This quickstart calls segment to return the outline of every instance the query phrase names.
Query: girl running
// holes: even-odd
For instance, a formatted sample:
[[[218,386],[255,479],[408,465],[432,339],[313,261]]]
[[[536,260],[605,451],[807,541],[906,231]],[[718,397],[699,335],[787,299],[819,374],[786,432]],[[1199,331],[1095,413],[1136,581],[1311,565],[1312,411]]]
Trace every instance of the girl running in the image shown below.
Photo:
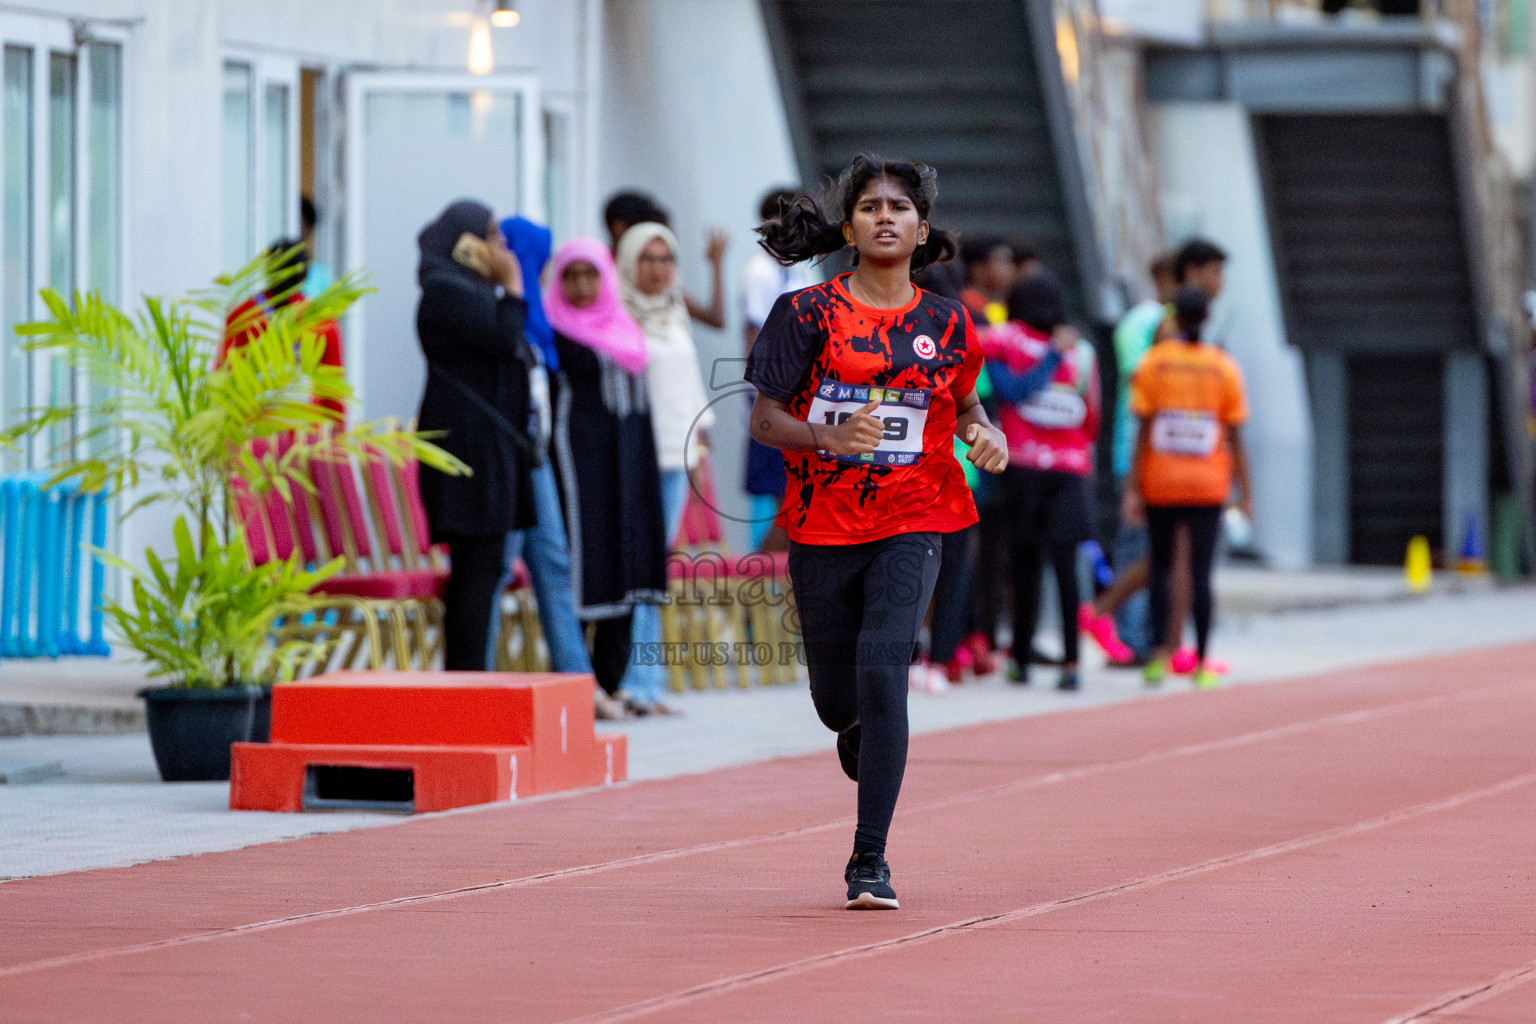
[[[853,854],[845,871],[848,909],[898,907],[883,852],[905,769],[908,738],[907,669],[938,572],[942,535],[966,528],[978,518],[951,440],[956,435],[972,446],[967,456],[979,469],[998,474],[1007,464],[1006,443],[973,394],[982,354],[965,307],[912,285],[913,271],[954,256],[954,241],[927,223],[937,190],[937,173],[924,165],[860,157],[840,176],[834,197],[837,213],[830,218],[810,196],[799,194],[759,230],[764,249],[785,265],[853,247],[853,272],[778,299],[753,347],[745,377],[759,389],[750,424],[755,439],[784,453],[789,483],[779,521],[790,537],[789,561],[815,707],[824,725],[838,733],[837,748],[844,772],[858,783],[858,819]]]
[[[1158,685],[1168,673],[1170,658],[1180,638],[1170,634],[1170,580],[1178,531],[1188,531],[1198,660],[1194,675],[1195,686],[1204,689],[1218,685],[1220,676],[1206,661],[1213,608],[1211,577],[1223,506],[1230,497],[1234,475],[1241,494],[1239,506],[1251,520],[1251,492],[1239,427],[1249,416],[1240,368],[1223,350],[1201,341],[1201,330],[1208,316],[1209,302],[1201,289],[1186,285],[1175,295],[1174,314],[1178,335],[1157,343],[1148,353],[1132,380],[1130,405],[1140,424],[1133,468],[1127,479],[1122,511],[1125,523],[1148,525],[1152,575],[1150,589],[1154,650],[1143,676],[1149,685]]]
[[[1063,656],[1057,688],[1069,691],[1078,690],[1079,618],[1078,547],[1091,537],[1090,476],[1093,470],[1092,450],[1100,420],[1100,390],[1094,350],[1068,325],[1065,292],[1051,271],[1042,270],[1016,284],[1008,299],[1008,321],[989,330],[983,345],[993,389],[1006,402],[998,416],[1009,446],[1009,465],[1002,480],[1012,523],[1011,550],[1014,608],[1014,662],[1009,678],[1027,684],[1029,655],[1038,620],[1043,559],[1050,559],[1060,600]]]

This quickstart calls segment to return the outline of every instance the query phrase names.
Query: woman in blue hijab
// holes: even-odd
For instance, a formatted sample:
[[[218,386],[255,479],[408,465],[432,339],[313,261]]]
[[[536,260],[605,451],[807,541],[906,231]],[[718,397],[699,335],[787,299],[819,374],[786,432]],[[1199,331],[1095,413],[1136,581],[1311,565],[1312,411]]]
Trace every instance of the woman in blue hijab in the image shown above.
[[[546,317],[542,300],[540,277],[552,253],[552,235],[550,230],[521,216],[513,216],[500,221],[500,227],[507,244],[525,271],[525,296],[528,306],[524,329],[529,341],[538,348],[549,373],[557,373],[560,369],[552,331]]]
[[[509,542],[508,561],[522,556],[529,570],[554,671],[591,674],[593,670],[576,613],[566,532],[556,479],[546,453],[552,418],[549,377],[560,372],[554,336],[545,314],[540,279],[552,252],[551,230],[518,215],[500,221],[502,236],[524,270],[526,312],[523,329],[531,347],[538,353],[542,366],[532,371],[533,415],[530,432],[546,450],[545,460],[533,471],[533,492],[539,520],[537,526],[514,532]],[[624,717],[623,705],[600,690],[595,691],[599,718]]]

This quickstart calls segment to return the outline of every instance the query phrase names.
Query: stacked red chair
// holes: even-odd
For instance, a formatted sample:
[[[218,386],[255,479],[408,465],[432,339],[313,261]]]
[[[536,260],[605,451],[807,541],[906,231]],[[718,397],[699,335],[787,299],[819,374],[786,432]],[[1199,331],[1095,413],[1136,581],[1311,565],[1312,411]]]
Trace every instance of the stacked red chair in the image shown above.
[[[273,488],[258,497],[238,475],[231,478],[231,497],[252,564],[260,565],[275,560],[297,559],[311,568],[343,553],[338,542],[332,547],[332,537],[317,527],[319,508],[309,490],[310,465],[297,466],[287,481],[287,496]],[[291,619],[279,626],[279,634],[314,639],[342,636],[351,638],[333,660],[342,667],[353,667],[365,662],[371,668],[381,668],[387,655],[404,647],[400,640],[390,644],[398,616],[391,605],[363,593],[349,592],[346,585],[348,574],[345,570],[315,590],[322,601],[314,607],[315,615]],[[285,457],[292,444],[292,437],[283,436],[270,443],[261,439],[251,445],[253,458]],[[313,670],[313,666],[303,666],[302,671]]]
[[[432,544],[419,489],[420,466],[413,457],[367,446],[360,455],[337,451],[308,458],[293,467],[286,496],[273,489],[258,497],[237,477],[231,480],[233,502],[254,564],[296,557],[310,567],[340,557],[343,569],[314,588],[328,608],[341,612],[342,621],[285,622],[283,632],[305,637],[344,632],[353,638],[328,665],[306,666],[302,674],[330,667],[411,668],[430,668],[442,654],[443,596],[449,576],[445,550]],[[497,668],[530,670],[542,667],[537,661],[539,629],[526,571],[519,562],[505,601]],[[286,455],[293,441],[285,435],[270,450],[274,456]],[[264,440],[253,445],[253,457],[265,458],[270,448]]]
[[[366,468],[370,493],[380,496],[372,500],[375,507],[391,509],[389,515],[375,518],[377,530],[406,569],[440,572],[446,577],[447,555],[445,546],[431,544],[429,524],[420,492],[420,463],[412,457],[395,463],[371,458]],[[500,609],[501,623],[495,666],[498,671],[540,671],[550,667],[539,644],[542,631],[527,566],[520,558],[515,563]],[[424,668],[441,653],[442,641],[440,627],[430,648],[426,650],[420,663]],[[430,620],[440,626],[442,610],[440,602],[428,607]],[[386,498],[392,491],[402,507],[395,526],[391,526],[394,502]]]
[[[712,476],[706,464],[696,471],[668,566],[671,602],[663,607],[663,640],[687,646],[687,657],[669,660],[673,690],[725,688],[725,666],[733,665],[738,685],[750,687],[754,674],[760,684],[790,683],[797,679],[798,631],[785,554],[757,552],[735,557],[726,552]]]
[[[271,701],[271,742],[233,744],[230,804],[232,810],[283,811],[361,809],[427,812],[617,783],[627,776],[627,737],[595,734],[591,676],[552,673],[364,672],[345,671],[277,685]]]

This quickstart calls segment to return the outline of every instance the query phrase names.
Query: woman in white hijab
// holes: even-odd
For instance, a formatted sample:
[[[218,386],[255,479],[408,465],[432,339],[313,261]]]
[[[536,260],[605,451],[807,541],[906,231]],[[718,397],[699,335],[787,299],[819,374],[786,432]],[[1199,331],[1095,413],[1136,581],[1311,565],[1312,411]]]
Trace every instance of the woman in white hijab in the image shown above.
[[[687,496],[687,476],[707,451],[707,430],[714,422],[701,374],[688,313],[677,280],[678,241],[669,227],[649,221],[629,228],[620,240],[616,259],[625,306],[645,333],[648,361],[646,376],[659,467],[662,475],[663,504],[669,544],[675,538]]]
[[[687,309],[677,278],[678,241],[670,229],[658,223],[646,222],[629,227],[619,242],[616,259],[624,305],[643,330],[647,352],[646,383],[661,483],[664,522],[669,548],[675,540],[689,491],[689,474],[707,453],[707,429],[715,422],[701,374]],[[663,664],[646,664],[659,658],[633,658],[621,684],[630,706],[637,713],[673,713],[660,699],[667,679]],[[644,651],[658,650],[662,639],[660,616],[655,606],[642,605],[634,612],[632,640]]]

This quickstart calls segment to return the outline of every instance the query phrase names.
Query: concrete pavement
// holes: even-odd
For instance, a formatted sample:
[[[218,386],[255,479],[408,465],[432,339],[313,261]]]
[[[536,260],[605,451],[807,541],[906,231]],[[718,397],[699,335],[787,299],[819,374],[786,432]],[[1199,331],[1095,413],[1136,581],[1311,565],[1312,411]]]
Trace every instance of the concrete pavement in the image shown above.
[[[0,878],[47,874],[235,848],[303,835],[393,824],[402,818],[378,813],[283,815],[227,811],[225,783],[167,785],[158,782],[146,736],[131,734],[115,736],[26,736],[0,739],[0,764],[59,762],[64,773],[56,780],[28,785],[0,785]],[[1372,603],[1298,611],[1225,614],[1217,629],[1216,654],[1232,663],[1231,684],[1251,684],[1438,653],[1536,640],[1536,588],[1516,587],[1436,594],[1407,601],[1392,595]],[[608,724],[629,734],[632,779],[662,778],[831,748],[831,738],[816,719],[803,685],[765,689],[684,694],[677,701],[683,715]],[[914,695],[910,706],[913,731],[923,733],[965,725],[1120,701],[1153,699],[1188,687],[1174,679],[1157,692],[1144,689],[1136,672],[1087,665],[1081,692],[1065,695],[1052,689],[1052,670],[1036,669],[1033,686],[1015,687],[996,677],[968,682],[941,696]]]

